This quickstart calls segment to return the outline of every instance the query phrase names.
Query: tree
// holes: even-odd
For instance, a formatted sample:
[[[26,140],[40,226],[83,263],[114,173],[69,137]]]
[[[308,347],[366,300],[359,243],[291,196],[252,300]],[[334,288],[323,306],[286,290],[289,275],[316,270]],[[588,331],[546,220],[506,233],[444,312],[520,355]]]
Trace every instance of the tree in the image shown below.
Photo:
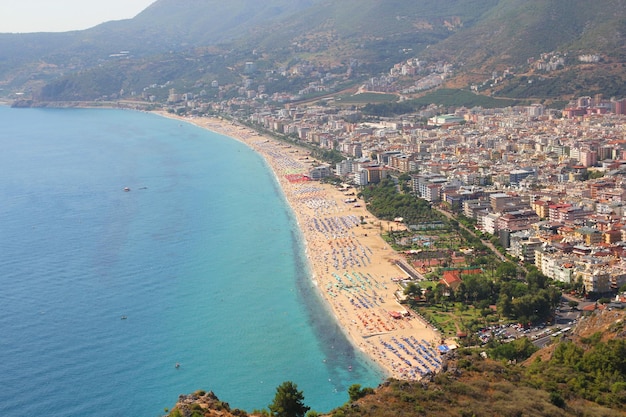
[[[585,287],[583,279],[581,275],[578,275],[575,281],[574,285],[574,289],[577,293],[582,294],[586,293],[585,292]]]
[[[443,301],[445,296],[444,295],[446,291],[446,287],[445,285],[441,283],[437,283],[435,287],[434,294],[434,299],[435,303],[438,303]]]
[[[535,269],[530,271],[526,276],[527,282],[532,293],[533,292],[542,289],[546,288],[547,281],[547,277],[540,272]]]
[[[414,298],[422,296],[421,295],[421,289],[419,285],[413,282],[410,282],[407,286],[404,291],[405,294]]]
[[[429,288],[425,291],[424,296],[425,298],[427,303],[431,304],[435,301],[434,292],[433,290]]]
[[[367,395],[375,393],[373,389],[368,387],[361,389],[361,385],[359,384],[353,384],[348,388],[348,392],[351,403]]]
[[[539,349],[527,338],[523,337],[509,343],[505,343],[498,346],[491,351],[494,358],[499,359],[522,361],[528,358]]]
[[[361,385],[359,384],[353,384],[348,388],[348,392],[350,400],[351,401],[355,401],[361,398]]]
[[[496,270],[496,276],[503,280],[509,280],[515,278],[517,275],[517,268],[514,263],[508,262],[502,262]]]
[[[498,310],[500,314],[506,317],[510,317],[512,314],[512,303],[510,298],[507,294],[501,293],[498,300],[497,305]]]
[[[310,407],[304,405],[304,395],[302,391],[298,391],[296,384],[290,381],[286,381],[277,387],[275,396],[273,401],[269,406],[270,411],[272,416],[281,417],[304,417]]]
[[[560,393],[554,391],[550,393],[550,402],[554,405],[560,408],[564,408],[565,406],[565,401],[560,394]]]

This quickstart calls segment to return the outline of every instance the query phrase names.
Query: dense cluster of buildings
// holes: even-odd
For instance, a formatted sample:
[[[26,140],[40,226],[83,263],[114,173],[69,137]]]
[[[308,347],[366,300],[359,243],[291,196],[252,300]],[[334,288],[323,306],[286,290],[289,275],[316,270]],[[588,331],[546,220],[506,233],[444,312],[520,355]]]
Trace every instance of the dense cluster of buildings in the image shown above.
[[[328,107],[287,108],[254,112],[248,120],[268,129],[295,137],[323,148],[340,150],[347,158],[335,166],[321,165],[310,176],[320,178],[333,173],[361,186],[404,173],[411,174],[413,192],[434,204],[442,204],[474,220],[481,231],[497,236],[510,253],[521,261],[534,264],[546,275],[556,280],[571,283],[582,282],[588,292],[605,293],[626,285],[626,117],[616,113],[618,101],[605,102],[597,98],[580,98],[572,106],[588,108],[603,106],[607,111],[588,111],[581,115],[557,114],[538,105],[503,109],[460,108],[450,115],[430,117],[429,126],[419,125],[406,120],[388,120],[371,123],[361,122],[357,111],[341,111]]]

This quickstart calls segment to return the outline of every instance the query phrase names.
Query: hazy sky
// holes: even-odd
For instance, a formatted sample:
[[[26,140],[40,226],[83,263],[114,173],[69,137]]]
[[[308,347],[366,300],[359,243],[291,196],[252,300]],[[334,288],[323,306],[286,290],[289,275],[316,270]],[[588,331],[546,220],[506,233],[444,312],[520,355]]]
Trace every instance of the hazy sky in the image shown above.
[[[0,33],[15,32],[58,32],[87,29],[105,21],[127,19],[135,16],[157,0],[0,0]]]

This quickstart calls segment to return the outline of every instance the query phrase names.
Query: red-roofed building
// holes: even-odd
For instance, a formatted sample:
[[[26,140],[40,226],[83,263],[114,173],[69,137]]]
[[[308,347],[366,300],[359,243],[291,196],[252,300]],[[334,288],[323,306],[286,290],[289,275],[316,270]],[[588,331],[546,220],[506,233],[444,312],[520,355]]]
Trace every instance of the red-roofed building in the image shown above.
[[[456,290],[460,285],[462,281],[461,276],[461,270],[448,270],[443,272],[443,278],[439,281],[449,288]]]
[[[462,281],[462,274],[469,275],[481,274],[483,271],[479,268],[460,268],[458,269],[450,269],[444,270],[442,278],[439,282],[454,290],[458,288]]]
[[[601,304],[593,303],[595,304],[590,304],[582,308],[582,310],[584,313],[588,313],[592,312],[596,310],[603,310],[607,307],[605,305]]]

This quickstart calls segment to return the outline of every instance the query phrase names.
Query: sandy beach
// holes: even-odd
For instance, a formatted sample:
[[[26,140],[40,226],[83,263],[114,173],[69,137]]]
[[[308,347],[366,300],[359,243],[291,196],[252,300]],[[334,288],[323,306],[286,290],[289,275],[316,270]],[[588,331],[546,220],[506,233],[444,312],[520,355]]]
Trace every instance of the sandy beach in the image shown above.
[[[402,288],[392,279],[407,278],[407,274],[394,263],[401,257],[380,237],[382,231],[388,229],[391,225],[374,217],[365,209],[363,201],[345,203],[349,199],[355,199],[356,190],[341,191],[337,187],[315,181],[304,181],[301,176],[306,175],[314,162],[306,150],[263,136],[248,128],[215,118],[181,118],[165,113],[158,113],[164,116],[182,120],[241,141],[263,156],[273,171],[296,217],[304,239],[313,281],[352,343],[369,356],[392,378],[418,380],[428,373],[440,370],[441,360],[437,348],[441,337],[418,316],[411,314],[396,300],[395,293]],[[399,225],[394,223],[393,228],[398,229]]]

